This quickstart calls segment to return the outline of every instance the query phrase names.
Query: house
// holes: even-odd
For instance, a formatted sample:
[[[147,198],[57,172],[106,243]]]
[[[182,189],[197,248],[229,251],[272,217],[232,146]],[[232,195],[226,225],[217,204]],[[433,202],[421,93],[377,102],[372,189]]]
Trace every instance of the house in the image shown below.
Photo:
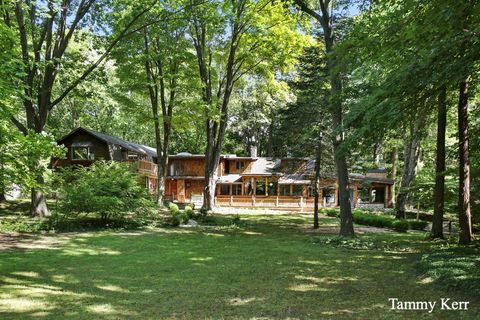
[[[314,160],[307,158],[270,158],[257,156],[256,147],[252,147],[250,156],[242,157],[231,154],[221,155],[217,172],[218,178],[215,193],[215,205],[221,207],[268,208],[290,210],[309,211],[313,210],[313,176]],[[89,165],[97,160],[129,161],[133,163],[145,185],[151,192],[155,192],[157,181],[156,150],[150,147],[130,142],[85,128],[78,128],[57,142],[67,148],[67,159],[54,159],[54,167],[76,164],[81,165]],[[203,200],[205,160],[204,154],[192,154],[184,152],[168,156],[168,166],[165,189],[165,198],[170,201],[184,204],[191,203],[200,206]],[[366,174],[350,174],[350,197],[352,207],[386,208],[392,206],[392,190],[393,180],[387,178],[387,172],[383,169],[369,170]],[[338,184],[334,174],[325,174],[321,176],[320,205],[324,207],[338,207]]]
[[[90,166],[94,161],[101,160],[108,160],[130,162],[139,175],[146,188],[151,192],[155,192],[157,185],[157,156],[156,149],[143,145],[123,140],[117,137],[105,134],[81,127],[79,127],[60,139],[57,143],[64,146],[67,150],[66,158],[62,159],[52,159],[52,167],[55,168],[72,165]]]
[[[219,164],[217,185],[215,192],[215,204],[219,207],[248,207],[308,211],[313,210],[314,202],[313,188],[314,166],[314,160],[307,158],[283,158],[279,159],[263,157],[257,157],[254,146],[250,157],[241,157],[234,155],[221,155]],[[193,203],[197,205],[203,201],[204,175],[204,155],[184,153],[169,156],[169,167],[165,191],[165,197],[171,201],[182,203]],[[392,206],[392,186],[394,181],[387,178],[387,173],[385,169],[368,170],[367,175],[355,174],[350,174],[350,197],[352,207],[371,208],[384,208]],[[333,174],[326,174],[321,177],[320,205],[324,207],[338,207],[338,199],[337,180]]]

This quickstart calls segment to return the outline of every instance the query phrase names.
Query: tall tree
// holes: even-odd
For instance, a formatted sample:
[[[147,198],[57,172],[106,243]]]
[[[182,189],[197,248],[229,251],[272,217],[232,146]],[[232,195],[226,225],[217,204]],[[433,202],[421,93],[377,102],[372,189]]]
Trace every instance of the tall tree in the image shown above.
[[[280,4],[267,1],[236,0],[222,3],[215,1],[195,6],[192,10],[190,35],[192,39],[198,63],[198,71],[202,86],[201,96],[205,107],[206,144],[205,159],[205,182],[203,206],[207,210],[213,209],[219,159],[228,125],[230,101],[236,85],[244,75],[257,72],[272,64],[279,66],[288,64],[295,56],[295,50],[302,41],[302,36],[295,32],[296,20],[285,16],[286,9]]]
[[[318,10],[312,9],[304,0],[294,0],[298,7],[317,21],[321,26],[323,31],[322,35],[324,40],[327,63],[326,64],[330,79],[330,102],[329,109],[332,118],[333,134],[334,158],[338,182],[340,213],[341,224],[340,225],[340,235],[345,236],[354,236],[353,220],[350,203],[350,196],[348,172],[348,168],[345,151],[342,147],[344,140],[344,134],[343,122],[344,108],[342,102],[342,79],[338,69],[337,58],[334,51],[336,43],[338,40],[336,27],[338,22],[334,20],[335,16],[330,13],[334,11],[334,2],[330,0],[319,0],[319,6]]]
[[[437,131],[436,148],[435,191],[435,195],[434,211],[431,234],[432,238],[443,238],[443,224],[444,208],[445,186],[446,156],[446,147],[445,149],[446,141],[447,111],[447,91],[446,86],[442,86],[439,91],[437,105]]]
[[[113,48],[128,32],[138,19],[151,8],[152,4],[143,6],[130,16],[122,31],[111,40],[102,54],[96,61],[86,68],[80,76],[67,85],[61,84],[57,81],[58,75],[67,71],[62,66],[65,54],[76,31],[80,29],[86,20],[95,21],[93,12],[94,0],[81,0],[77,2],[51,0],[44,2],[18,0],[11,3],[9,9],[2,12],[4,20],[17,31],[17,37],[20,44],[22,60],[24,67],[22,104],[25,113],[26,125],[19,119],[12,116],[11,120],[25,136],[30,128],[40,134],[44,129],[52,109],[57,105],[101,64]],[[45,216],[49,213],[44,193],[35,189],[31,189],[31,215]],[[44,181],[40,175],[37,179],[40,186]]]

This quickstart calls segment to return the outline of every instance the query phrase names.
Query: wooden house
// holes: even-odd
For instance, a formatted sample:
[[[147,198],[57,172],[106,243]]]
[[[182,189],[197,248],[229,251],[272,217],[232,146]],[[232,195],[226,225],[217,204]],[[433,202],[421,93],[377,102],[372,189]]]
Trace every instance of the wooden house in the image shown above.
[[[139,175],[148,190],[155,193],[157,185],[157,154],[155,149],[147,146],[123,140],[117,137],[105,134],[81,127],[79,127],[68,134],[59,140],[58,144],[65,146],[67,151],[64,159],[52,159],[52,167],[56,168],[69,165],[74,165],[89,166],[95,161],[102,160],[130,162]]]
[[[314,161],[307,158],[269,158],[257,156],[254,146],[250,156],[242,157],[227,154],[220,157],[217,185],[215,192],[215,205],[219,207],[233,207],[266,208],[290,210],[309,211],[313,210],[313,175]],[[129,161],[134,164],[146,186],[151,192],[155,192],[157,180],[156,149],[127,141],[84,128],[78,128],[58,141],[67,148],[67,159],[54,159],[54,166],[73,165],[89,165],[97,160]],[[200,207],[203,200],[205,160],[205,155],[184,153],[169,155],[165,191],[166,200],[184,204],[192,203]],[[383,169],[369,170],[366,174],[350,174],[350,198],[352,207],[384,208],[392,205],[392,190],[393,180],[387,178],[387,172]],[[334,174],[321,176],[320,206],[327,207],[338,207],[338,183]]]

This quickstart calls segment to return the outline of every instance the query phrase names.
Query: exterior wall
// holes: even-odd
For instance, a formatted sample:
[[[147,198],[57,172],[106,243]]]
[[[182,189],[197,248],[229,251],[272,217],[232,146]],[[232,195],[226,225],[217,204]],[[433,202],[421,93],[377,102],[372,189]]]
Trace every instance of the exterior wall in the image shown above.
[[[108,144],[101,140],[83,131],[80,131],[75,134],[67,138],[63,143],[67,150],[66,155],[66,159],[54,159],[54,167],[59,166],[80,164],[78,165],[89,165],[95,161],[96,160],[111,160]],[[88,142],[93,144],[92,149],[94,156],[95,160],[94,161],[88,160],[72,160],[72,152],[71,145],[76,142]]]
[[[169,159],[169,163],[167,175],[170,176],[199,176],[203,177],[205,173],[205,166],[203,158],[193,159],[175,158]]]
[[[234,174],[249,173],[251,172],[254,160],[244,159],[225,159],[225,161],[228,161],[230,166],[230,174]],[[236,162],[242,162],[245,164],[244,165],[243,169],[237,169],[236,166]]]

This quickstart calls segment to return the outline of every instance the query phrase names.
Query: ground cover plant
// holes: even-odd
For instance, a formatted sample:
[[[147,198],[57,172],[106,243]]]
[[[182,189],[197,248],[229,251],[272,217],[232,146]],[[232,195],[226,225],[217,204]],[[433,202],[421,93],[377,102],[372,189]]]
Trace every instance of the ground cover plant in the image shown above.
[[[318,241],[323,238],[332,238],[338,229],[338,218],[320,216],[320,234],[311,230],[311,215],[210,215],[210,225],[191,228],[159,228],[148,231],[124,232],[103,231],[61,235],[36,236],[4,248],[0,253],[0,318],[5,319],[17,318],[82,319],[87,317],[99,319],[138,318],[181,318],[185,319],[254,318],[274,319],[363,318],[409,319],[421,317],[427,318],[458,319],[458,314],[435,309],[432,314],[412,311],[406,312],[389,310],[388,297],[429,300],[447,296],[453,299],[471,301],[471,309],[461,314],[463,319],[476,319],[480,310],[478,296],[460,286],[451,287],[431,276],[437,268],[433,258],[439,248],[434,248],[425,238],[425,233],[399,233],[395,232],[359,234],[360,243],[374,243],[365,248],[349,247]],[[478,287],[478,270],[466,264],[470,282]],[[226,228],[221,225],[240,220],[244,223],[234,228]],[[449,253],[452,257],[458,256],[454,245]]]

